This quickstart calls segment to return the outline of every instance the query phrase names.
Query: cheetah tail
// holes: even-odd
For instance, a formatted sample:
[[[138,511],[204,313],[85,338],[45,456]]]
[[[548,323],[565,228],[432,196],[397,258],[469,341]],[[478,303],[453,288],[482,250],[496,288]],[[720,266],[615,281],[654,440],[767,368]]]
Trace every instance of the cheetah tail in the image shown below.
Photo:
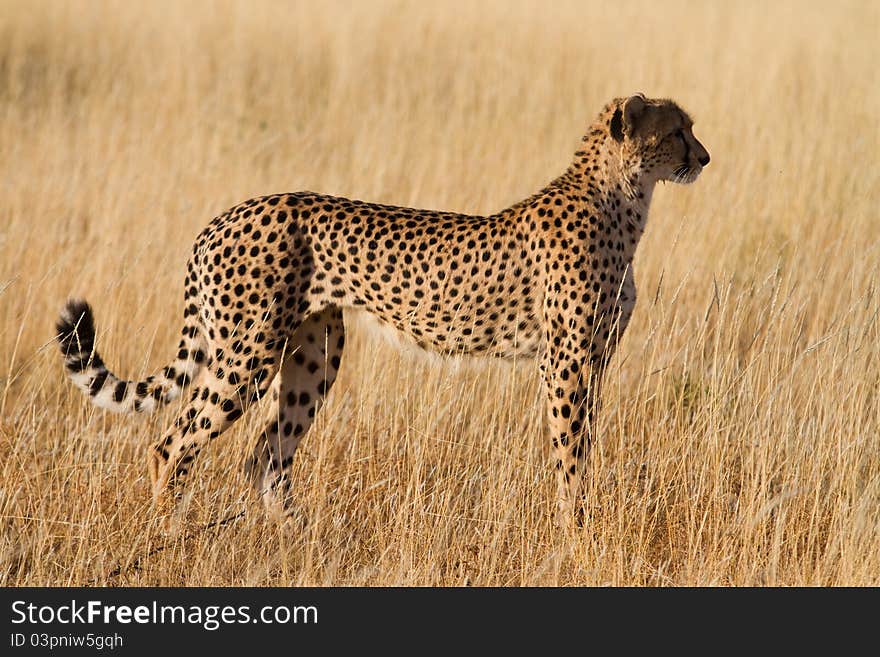
[[[65,306],[56,325],[57,335],[68,375],[75,385],[88,395],[95,405],[118,413],[151,412],[160,405],[176,399],[199,370],[204,360],[204,339],[196,327],[185,327],[176,358],[173,362],[156,373],[139,382],[121,380],[108,370],[95,348],[95,329],[93,313],[89,304],[82,300],[70,299]]]

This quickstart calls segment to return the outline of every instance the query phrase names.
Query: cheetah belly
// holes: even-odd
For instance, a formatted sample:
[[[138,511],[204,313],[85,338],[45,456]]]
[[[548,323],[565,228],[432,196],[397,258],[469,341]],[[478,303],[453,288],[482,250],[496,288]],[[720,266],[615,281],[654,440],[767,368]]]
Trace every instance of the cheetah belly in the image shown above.
[[[372,312],[348,307],[345,314],[354,324],[371,336],[403,351],[449,355],[485,355],[504,359],[525,358],[535,358],[540,354],[544,346],[542,334],[537,318],[532,318],[518,323],[515,331],[505,334],[499,333],[499,337],[492,341],[469,342],[463,333],[456,332],[455,327],[451,327],[447,335],[452,336],[443,341],[438,340],[430,334],[415,335],[412,325],[395,325],[392,320],[387,320]]]

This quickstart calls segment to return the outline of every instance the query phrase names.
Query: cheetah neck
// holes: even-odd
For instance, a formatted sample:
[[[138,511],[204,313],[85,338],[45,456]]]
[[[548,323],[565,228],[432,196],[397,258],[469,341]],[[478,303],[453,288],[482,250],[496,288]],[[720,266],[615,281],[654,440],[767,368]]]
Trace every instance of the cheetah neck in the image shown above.
[[[595,130],[584,138],[584,146],[575,153],[575,157],[567,173],[586,191],[597,190],[604,196],[616,193],[633,203],[649,204],[656,180],[642,174],[639,162],[625,156],[619,144],[608,134]]]
[[[619,232],[624,238],[624,251],[631,260],[645,227],[655,181],[640,174],[640,168],[623,159],[619,145],[606,132],[594,130],[584,138],[584,147],[575,153],[575,159],[560,180],[566,186],[580,193],[582,200],[588,204],[602,222],[611,223],[604,229]]]

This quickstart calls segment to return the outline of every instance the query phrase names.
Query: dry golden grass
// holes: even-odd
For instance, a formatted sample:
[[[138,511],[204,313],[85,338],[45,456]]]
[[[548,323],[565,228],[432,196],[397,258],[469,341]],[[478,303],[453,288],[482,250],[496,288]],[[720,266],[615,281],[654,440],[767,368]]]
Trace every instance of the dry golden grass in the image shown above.
[[[880,201],[876,3],[697,3],[563,2],[153,3],[4,0],[0,13],[0,585],[434,584],[439,585],[880,585]],[[305,527],[278,528],[265,518],[239,469],[259,426],[249,415],[209,449],[193,482],[192,513],[199,527],[244,510],[240,520],[167,541],[156,526],[149,500],[144,448],[172,418],[174,409],[149,417],[115,417],[94,408],[67,382],[52,339],[55,316],[68,294],[84,295],[97,306],[100,349],[114,371],[140,376],[167,361],[180,325],[184,263],[193,238],[209,219],[237,201],[262,193],[307,189],[383,202],[482,213],[498,210],[540,188],[567,165],[580,136],[606,99],[636,91],[676,98],[692,113],[713,161],[695,186],[659,188],[635,266],[641,300],[607,381],[600,439],[592,458],[588,529],[560,533],[550,522],[554,488],[536,371],[525,364],[424,362],[354,333],[331,401],[298,456],[295,470]]]

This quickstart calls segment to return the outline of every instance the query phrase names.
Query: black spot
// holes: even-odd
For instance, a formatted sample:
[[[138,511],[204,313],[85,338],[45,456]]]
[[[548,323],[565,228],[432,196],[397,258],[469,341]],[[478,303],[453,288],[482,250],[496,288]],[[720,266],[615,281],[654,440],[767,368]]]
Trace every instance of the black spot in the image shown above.
[[[610,134],[616,141],[621,142],[624,137],[622,127],[622,110],[618,107],[614,113],[610,122]]]
[[[106,369],[101,369],[90,382],[89,390],[89,394],[93,396],[97,395],[101,391],[109,373]]]
[[[127,382],[121,381],[116,385],[114,392],[114,401],[118,402],[122,402],[126,395],[128,386]]]

